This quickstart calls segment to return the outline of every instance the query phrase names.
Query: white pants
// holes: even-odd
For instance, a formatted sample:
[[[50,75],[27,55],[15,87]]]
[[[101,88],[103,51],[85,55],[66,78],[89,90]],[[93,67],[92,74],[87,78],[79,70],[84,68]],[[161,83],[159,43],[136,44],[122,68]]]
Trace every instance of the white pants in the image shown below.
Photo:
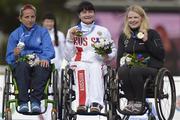
[[[94,102],[98,103],[103,106],[104,88],[104,84],[103,67],[102,63],[93,63],[81,62],[77,61],[79,62],[74,62],[70,65],[73,66],[75,66],[75,71],[74,75],[75,81],[75,87],[76,95],[77,105],[84,105],[89,106]]]

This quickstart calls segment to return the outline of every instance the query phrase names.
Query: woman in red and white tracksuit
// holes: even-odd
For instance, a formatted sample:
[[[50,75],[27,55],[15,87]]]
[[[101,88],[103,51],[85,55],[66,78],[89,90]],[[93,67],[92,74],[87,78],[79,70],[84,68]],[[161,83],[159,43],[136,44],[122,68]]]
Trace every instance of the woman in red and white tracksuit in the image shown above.
[[[111,35],[107,28],[98,25],[94,22],[95,18],[95,10],[93,5],[89,2],[86,1],[79,4],[78,11],[80,22],[75,26],[69,29],[67,34],[66,41],[66,47],[67,49],[66,54],[70,61],[71,67],[72,65],[75,69],[75,83],[77,87],[77,90],[78,94],[76,94],[78,99],[78,105],[77,112],[86,112],[88,107],[90,106],[90,112],[99,112],[102,108],[103,104],[104,90],[104,79],[103,66],[105,66],[105,61],[111,61],[116,55],[116,49],[113,40],[111,39]],[[113,43],[111,49],[112,47],[112,52],[103,56],[97,54],[92,46],[100,37],[106,38],[108,41]],[[81,37],[76,34],[78,29],[80,31],[83,33]]]

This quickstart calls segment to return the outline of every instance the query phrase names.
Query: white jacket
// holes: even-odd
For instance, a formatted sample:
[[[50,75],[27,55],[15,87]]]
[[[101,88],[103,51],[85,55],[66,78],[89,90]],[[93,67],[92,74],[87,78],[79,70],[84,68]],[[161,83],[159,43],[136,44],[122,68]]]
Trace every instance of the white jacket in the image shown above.
[[[49,31],[49,32],[52,42],[54,46],[55,52],[55,58],[51,60],[51,63],[54,63],[56,68],[59,69],[61,68],[61,64],[65,56],[64,48],[65,46],[65,37],[63,33],[59,31],[58,31],[57,35],[58,35],[59,42],[59,46],[55,46],[54,43],[54,29],[50,30]]]
[[[107,28],[97,25],[94,24],[94,23],[90,25],[87,25],[81,22],[81,32],[82,30],[84,34],[85,33],[82,37],[75,37],[74,40],[71,40],[70,35],[70,30],[75,27],[79,27],[77,26],[75,26],[69,29],[66,38],[66,58],[70,60],[68,61],[76,61],[93,62],[103,62],[103,58],[95,52],[94,48],[92,46],[98,38],[103,37],[107,39],[109,41],[113,42],[112,49],[112,53],[108,54],[109,58],[109,60],[113,59],[116,55],[117,48],[116,50],[114,42],[111,38],[111,35]]]

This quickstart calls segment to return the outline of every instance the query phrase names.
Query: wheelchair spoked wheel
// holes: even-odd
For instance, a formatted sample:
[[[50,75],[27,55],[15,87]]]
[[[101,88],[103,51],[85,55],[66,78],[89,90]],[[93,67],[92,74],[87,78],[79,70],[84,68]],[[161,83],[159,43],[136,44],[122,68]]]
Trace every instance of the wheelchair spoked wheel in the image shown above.
[[[73,74],[72,70],[68,69],[62,71],[63,77],[61,78],[62,80],[62,89],[61,87],[62,92],[61,95],[62,93],[61,104],[61,120],[76,120],[76,115],[73,115],[72,111],[73,113],[73,110],[71,108],[72,104],[71,106],[72,102],[72,88]]]
[[[129,120],[130,116],[131,115],[124,115],[122,118],[122,120]]]
[[[107,120],[121,120],[121,116],[118,115],[116,109],[117,109],[116,107],[118,99],[117,96],[118,98],[117,93],[118,87],[117,83],[118,84],[117,82],[119,81],[115,80],[115,73],[112,69],[108,69],[108,73],[109,77],[107,80],[107,86],[106,84],[107,88],[105,88],[109,90],[108,96],[109,98],[109,109],[108,113]]]
[[[58,74],[58,70],[54,70],[53,73],[53,91],[54,95],[53,98],[56,103],[55,107],[56,105],[56,108],[51,111],[51,119],[53,120],[57,120],[58,116],[58,112],[60,108],[59,109],[60,105],[59,100],[59,96],[58,81],[59,75]]]
[[[64,77],[63,79],[64,75],[64,69],[62,69],[61,72],[61,78],[59,82],[61,83],[57,83],[61,86],[58,87],[59,95],[59,104],[58,117],[60,120],[62,120],[62,113],[63,99],[63,87],[64,89],[63,85],[64,87],[63,81]]]
[[[117,115],[116,109],[115,104],[116,106],[115,102],[113,105],[113,103],[109,103],[109,110],[107,114],[107,120],[122,120],[121,117],[122,116]]]
[[[160,69],[156,78],[155,89],[155,105],[158,117],[161,120],[172,120],[175,112],[176,101],[176,97],[175,86],[173,77],[169,71],[165,68],[161,68],[163,69]]]
[[[4,118],[6,120],[12,120],[12,116],[10,106],[9,107],[7,106],[8,104],[9,99],[10,95],[9,96],[10,92],[9,94],[10,86],[10,70],[6,69],[5,74],[4,86],[3,93],[3,99],[2,114],[2,118]]]

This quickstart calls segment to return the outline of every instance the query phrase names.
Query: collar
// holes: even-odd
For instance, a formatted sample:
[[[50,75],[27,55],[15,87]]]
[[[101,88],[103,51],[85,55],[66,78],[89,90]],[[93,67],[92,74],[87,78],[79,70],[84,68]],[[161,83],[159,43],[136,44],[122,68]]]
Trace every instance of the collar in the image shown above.
[[[94,22],[91,24],[86,24],[82,22],[80,22],[81,27],[82,31],[83,29],[87,30],[85,29],[91,29],[95,24],[95,22]]]
[[[52,30],[48,30],[49,33],[54,33],[54,28],[50,29]]]
[[[79,25],[78,23],[78,29],[81,29],[79,30],[83,32],[83,35],[86,35],[90,33],[94,30],[95,24],[95,22],[94,22],[91,24],[86,24],[82,22],[81,21]]]
[[[27,32],[32,30],[33,29],[38,25],[34,24],[30,29],[28,28],[22,23],[21,26],[22,27],[24,32],[26,32],[27,30]]]

